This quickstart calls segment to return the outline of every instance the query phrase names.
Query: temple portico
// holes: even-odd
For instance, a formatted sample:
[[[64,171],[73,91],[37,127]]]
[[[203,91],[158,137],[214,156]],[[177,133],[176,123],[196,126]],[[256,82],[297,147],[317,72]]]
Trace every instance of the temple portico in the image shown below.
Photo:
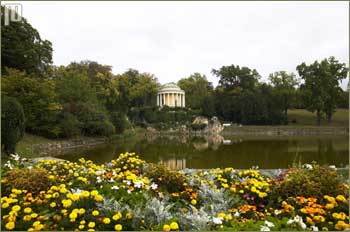
[[[157,106],[163,107],[162,106],[166,105],[170,107],[185,107],[185,92],[178,87],[175,83],[170,83],[163,85],[160,89],[157,94]]]

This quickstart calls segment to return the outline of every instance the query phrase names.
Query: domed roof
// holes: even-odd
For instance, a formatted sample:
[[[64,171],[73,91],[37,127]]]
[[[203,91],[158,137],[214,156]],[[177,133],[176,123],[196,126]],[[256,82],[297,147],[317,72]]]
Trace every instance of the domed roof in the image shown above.
[[[177,85],[173,82],[169,82],[171,83],[167,83],[160,87],[159,91],[161,92],[162,91],[178,91],[183,92],[183,90]]]

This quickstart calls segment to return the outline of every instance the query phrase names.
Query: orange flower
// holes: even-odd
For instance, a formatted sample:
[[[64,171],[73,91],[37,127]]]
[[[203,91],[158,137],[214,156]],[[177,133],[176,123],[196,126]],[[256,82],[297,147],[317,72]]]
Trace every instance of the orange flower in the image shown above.
[[[105,177],[109,179],[112,178],[113,175],[112,172],[107,172],[105,176],[107,176]]]

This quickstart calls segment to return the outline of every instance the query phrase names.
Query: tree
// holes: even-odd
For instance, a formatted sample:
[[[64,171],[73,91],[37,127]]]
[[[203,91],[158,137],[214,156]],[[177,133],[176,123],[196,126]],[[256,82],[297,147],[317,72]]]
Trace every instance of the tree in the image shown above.
[[[56,118],[57,114],[61,111],[62,107],[58,102],[55,90],[55,83],[53,80],[47,79],[30,78],[23,72],[12,69],[6,69],[7,75],[3,75],[1,79],[1,89],[3,94],[17,99],[23,107],[26,118],[26,130],[33,133],[51,137],[55,137],[59,133]]]
[[[6,70],[5,67],[12,68],[25,72],[30,75],[33,75],[37,77],[45,77],[49,75],[50,70],[50,66],[52,63],[52,45],[50,41],[41,39],[40,35],[37,30],[30,25],[24,17],[21,22],[12,22],[8,25],[1,27],[1,68],[2,74],[6,74]],[[4,22],[4,16],[3,12],[5,8],[1,5],[1,21]]]
[[[179,87],[185,91],[186,95],[186,106],[193,109],[200,109],[204,114],[204,107],[206,107],[205,104],[210,102],[210,97],[212,97],[213,92],[213,88],[212,83],[208,81],[205,75],[201,75],[200,73],[195,73],[186,78],[180,79],[178,82]]]
[[[334,57],[330,57],[330,58],[322,60],[321,62],[315,61],[313,64],[307,65],[303,63],[297,66],[298,73],[305,82],[302,87],[303,91],[304,98],[305,104],[308,110],[312,112],[316,111],[317,119],[317,124],[320,125],[322,116],[325,114],[328,122],[332,122],[331,121],[332,116],[336,109],[337,105],[337,100],[341,92],[339,85],[339,81],[347,77],[348,70],[345,64],[339,63]]]
[[[5,154],[10,154],[15,152],[16,145],[24,135],[25,125],[24,127],[25,119],[23,108],[17,100],[13,98],[2,96],[1,113],[1,143]]]
[[[252,70],[247,67],[241,67],[233,65],[229,65],[231,66],[223,66],[219,69],[218,70],[212,69],[212,73],[216,76],[220,78],[219,82],[219,86],[223,87],[225,89],[240,88],[243,90],[250,90],[254,89],[257,85],[260,77],[259,73],[254,69]]]
[[[271,83],[274,87],[276,92],[276,97],[281,99],[282,102],[285,115],[287,116],[288,109],[290,108],[294,100],[296,95],[296,91],[295,88],[298,84],[298,82],[294,73],[292,73],[288,74],[287,72],[283,71],[278,71],[280,72],[276,72],[269,75],[269,79]]]

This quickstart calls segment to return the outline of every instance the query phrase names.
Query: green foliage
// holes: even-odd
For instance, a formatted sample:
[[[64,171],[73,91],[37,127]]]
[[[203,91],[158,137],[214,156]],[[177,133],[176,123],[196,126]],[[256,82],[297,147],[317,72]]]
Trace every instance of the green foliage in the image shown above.
[[[10,193],[12,189],[24,189],[33,194],[36,194],[43,190],[47,190],[52,184],[48,177],[49,173],[45,169],[41,168],[37,168],[29,169],[25,168],[21,169],[17,168],[13,168],[15,169],[9,170],[6,174],[6,183],[2,183],[1,192],[2,190],[2,195],[6,195]]]
[[[26,19],[22,17],[21,22],[16,22],[12,21],[9,25],[1,27],[1,70],[3,75],[7,73],[6,67],[20,70],[36,77],[47,77],[50,72],[52,61],[52,45],[50,41],[41,39],[39,32],[28,23]],[[4,22],[4,7],[1,5],[1,22]]]
[[[317,124],[320,125],[321,119],[324,114],[326,115],[328,121],[331,122],[332,115],[335,111],[337,106],[337,102],[341,93],[341,90],[339,86],[339,81],[346,78],[348,74],[348,69],[345,64],[339,63],[334,57],[330,57],[330,58],[322,60],[321,62],[315,61],[313,64],[307,65],[303,63],[297,66],[298,73],[305,82],[301,87],[303,93],[305,105],[312,113],[316,111],[317,117]]]
[[[23,107],[21,105],[16,99],[7,97],[3,97],[1,107],[1,143],[6,154],[14,153],[15,151],[16,145],[24,135],[25,124],[25,116],[23,111]]]
[[[51,134],[51,129],[55,128],[57,115],[61,109],[61,105],[57,101],[55,90],[55,84],[53,80],[31,78],[25,75],[25,73],[12,69],[8,69],[7,74],[2,77],[1,89],[3,94],[7,96],[16,98],[23,107],[26,118],[26,130],[33,133],[46,136]]]
[[[273,195],[278,196],[278,198],[285,198],[293,196],[318,197],[322,199],[324,195],[332,195],[336,196],[340,194],[344,194],[346,190],[345,190],[343,185],[341,176],[334,170],[326,166],[312,165],[313,169],[292,169],[281,182],[278,182],[275,189]]]
[[[124,113],[116,112],[112,112],[110,113],[111,121],[113,124],[117,133],[121,133],[123,132],[130,127],[130,123],[127,117]]]
[[[178,81],[178,84],[181,89],[185,91],[186,95],[186,107],[194,109],[200,109],[204,111],[203,107],[205,106],[205,101],[211,96],[213,92],[213,88],[212,83],[208,81],[205,75],[201,75],[200,73],[195,73],[186,78],[184,78]]]
[[[81,135],[81,124],[77,118],[77,117],[72,114],[68,112],[67,112],[63,114],[63,118],[60,124],[60,125],[65,136],[69,138]]]
[[[294,73],[292,73],[288,74],[288,73],[284,71],[280,71],[269,75],[269,79],[272,84],[274,87],[276,98],[280,100],[286,116],[289,108],[291,108],[291,107],[295,100],[296,92],[295,88],[298,84],[298,82]]]
[[[252,70],[247,67],[241,67],[233,65],[229,65],[231,66],[223,66],[219,69],[217,70],[213,69],[212,72],[214,75],[220,78],[219,82],[219,86],[225,88],[223,89],[228,89],[239,88],[243,90],[249,90],[253,89],[257,86],[260,76],[258,72],[254,69]]]

